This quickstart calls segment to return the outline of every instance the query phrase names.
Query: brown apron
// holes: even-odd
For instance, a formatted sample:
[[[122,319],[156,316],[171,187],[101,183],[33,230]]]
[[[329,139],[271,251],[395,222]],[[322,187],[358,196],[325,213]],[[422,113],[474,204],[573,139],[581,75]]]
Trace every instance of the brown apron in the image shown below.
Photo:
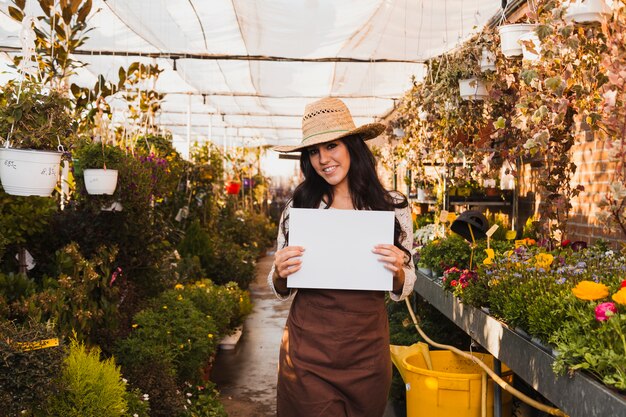
[[[277,417],[381,417],[384,412],[391,381],[391,363],[389,349],[389,335],[387,314],[384,303],[384,291],[313,290],[299,289],[292,304],[284,332],[280,351],[277,394]]]

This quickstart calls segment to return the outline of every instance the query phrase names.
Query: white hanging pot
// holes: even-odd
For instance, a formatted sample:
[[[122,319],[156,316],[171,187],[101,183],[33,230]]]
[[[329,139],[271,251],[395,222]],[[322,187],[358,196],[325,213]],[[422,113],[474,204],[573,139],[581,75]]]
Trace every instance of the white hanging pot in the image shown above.
[[[401,128],[393,128],[393,133],[395,137],[401,138],[405,136],[405,133],[403,129]]]
[[[469,79],[463,79],[459,80],[459,84],[460,94],[461,98],[465,100],[471,99],[478,100],[482,100],[488,96],[488,94],[485,83],[481,80],[476,78],[471,78]]]
[[[49,197],[57,185],[59,176],[59,170],[62,153],[54,151],[45,151],[24,149],[4,148],[0,148],[0,180],[4,189],[7,194],[19,196],[34,196]]]
[[[111,195],[115,192],[118,176],[118,171],[110,169],[84,169],[84,179],[87,192],[92,195]]]
[[[492,71],[496,71],[495,59],[496,61],[495,54],[490,51],[486,48],[483,48],[482,51],[480,65],[481,72]]]
[[[522,47],[523,56],[523,60],[532,62],[536,62],[540,60],[541,56],[541,43],[536,33],[534,31],[525,34],[520,37],[518,41],[519,41]],[[532,42],[535,53],[527,45],[528,42]]]
[[[510,25],[505,25],[498,27],[498,29],[501,39],[501,49],[503,54],[508,58],[519,56],[523,54],[522,46],[518,41],[521,36],[527,33],[534,31],[536,25],[532,24],[512,24]]]
[[[418,188],[417,191],[417,200],[420,201],[424,201],[426,200],[426,196],[425,191],[423,188]]]
[[[607,19],[611,14],[611,8],[606,4],[604,0],[589,0],[581,1],[579,0],[570,4],[564,16],[564,20],[568,22],[587,23],[597,22],[601,23]]]

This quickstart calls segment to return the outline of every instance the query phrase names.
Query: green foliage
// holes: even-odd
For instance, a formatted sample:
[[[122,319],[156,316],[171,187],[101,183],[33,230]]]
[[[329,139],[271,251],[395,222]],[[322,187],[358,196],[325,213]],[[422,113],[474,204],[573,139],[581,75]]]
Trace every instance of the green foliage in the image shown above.
[[[128,379],[130,384],[149,396],[150,408],[150,417],[184,417],[184,407],[188,404],[180,393],[172,367],[162,361],[148,362],[134,362],[130,360],[123,367],[124,374]]]
[[[2,239],[5,245],[15,247],[24,245],[37,234],[46,231],[52,216],[58,210],[54,199],[43,197],[32,197],[10,196],[2,191],[0,191],[0,229],[2,232]]]
[[[217,346],[217,328],[211,317],[197,309],[192,301],[184,298],[179,290],[167,290],[151,302],[151,306],[141,311],[134,317],[133,330],[128,338],[119,342],[116,355],[120,363],[125,367],[135,364],[152,363],[159,362],[171,367],[179,381],[200,382],[202,368],[213,354]]]
[[[185,394],[190,403],[187,408],[186,417],[226,417],[228,416],[224,408],[219,399],[219,393],[213,383],[208,380],[206,386],[192,386],[185,390]]]
[[[251,251],[232,241],[230,235],[225,233],[210,233],[202,228],[200,222],[196,220],[189,226],[183,239],[177,248],[182,256],[187,258],[197,256],[206,275],[220,285],[234,280],[241,288],[247,288],[254,276],[255,254]]]
[[[150,410],[149,395],[145,394],[142,394],[140,390],[135,388],[136,389],[127,389],[124,396],[127,406],[126,413],[125,411],[124,417],[150,417]]]
[[[0,132],[11,132],[9,140],[13,148],[45,150],[56,150],[60,143],[68,150],[74,139],[73,119],[69,113],[70,103],[68,99],[62,96],[60,92],[53,90],[47,91],[37,83],[9,81],[0,91]]]
[[[429,267],[439,275],[446,269],[455,266],[461,269],[468,269],[471,251],[469,244],[462,238],[456,235],[452,235],[446,238],[432,241],[423,246],[420,251],[420,266]]]
[[[252,310],[249,292],[245,290],[240,289],[236,283],[230,282],[223,286],[214,285],[210,280],[205,279],[183,287],[182,285],[177,286],[183,298],[191,300],[197,309],[214,321],[216,325],[217,333],[216,337],[220,338],[228,334],[236,327],[242,324],[245,318]]]
[[[0,319],[0,403],[7,416],[12,417],[23,416],[22,412],[29,413],[44,411],[49,398],[58,394],[59,386],[56,379],[61,369],[65,353],[63,346],[25,351],[17,346],[16,343],[34,342],[59,337],[51,326],[30,321],[22,325]]]
[[[118,169],[127,154],[119,147],[91,141],[90,140],[79,143],[73,153],[73,158],[75,162],[74,167],[74,174],[79,177],[82,177],[84,169],[99,169],[103,168],[112,169]]]
[[[100,248],[89,260],[83,256],[77,244],[73,243],[56,252],[55,269],[51,271],[53,278],[45,277],[40,283],[21,275],[0,275],[0,295],[3,295],[8,305],[9,318],[25,321],[32,319],[43,322],[50,320],[55,323],[55,327],[66,337],[77,331],[80,339],[92,337],[95,331],[101,331],[114,325],[117,315],[117,305],[118,287],[111,282],[113,274],[112,263],[116,255],[116,249]]]
[[[76,340],[71,340],[69,356],[65,360],[65,365],[60,378],[63,388],[60,394],[52,398],[49,414],[50,417],[73,417],[98,416],[119,417],[123,416],[127,407],[126,399],[126,384],[123,380],[119,369],[112,358],[100,361],[100,350],[96,348],[88,349]]]

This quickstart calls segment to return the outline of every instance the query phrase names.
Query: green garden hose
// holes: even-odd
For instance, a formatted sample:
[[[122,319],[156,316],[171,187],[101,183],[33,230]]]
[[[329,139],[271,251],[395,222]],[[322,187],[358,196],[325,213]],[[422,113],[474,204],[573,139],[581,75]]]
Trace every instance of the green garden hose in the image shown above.
[[[405,301],[413,322],[418,332],[423,339],[432,346],[438,348],[448,350],[472,361],[482,368],[500,387],[527,404],[539,410],[555,416],[568,417],[564,412],[557,408],[547,406],[527,396],[516,389],[509,384],[494,372],[491,368],[478,358],[453,346],[440,344],[433,341],[425,334],[418,324],[417,319],[409,301],[407,297]]]

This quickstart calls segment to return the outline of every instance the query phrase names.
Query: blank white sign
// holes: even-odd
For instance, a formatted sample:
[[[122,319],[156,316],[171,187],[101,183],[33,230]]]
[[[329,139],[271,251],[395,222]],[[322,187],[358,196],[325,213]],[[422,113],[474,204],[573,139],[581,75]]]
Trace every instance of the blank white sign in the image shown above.
[[[287,287],[294,288],[341,289],[350,290],[392,290],[392,272],[384,268],[384,263],[378,260],[380,255],[371,252],[377,244],[393,244],[394,232],[394,211],[341,210],[337,209],[305,209],[291,208],[289,215],[289,245],[305,247],[301,269],[287,278]]]

